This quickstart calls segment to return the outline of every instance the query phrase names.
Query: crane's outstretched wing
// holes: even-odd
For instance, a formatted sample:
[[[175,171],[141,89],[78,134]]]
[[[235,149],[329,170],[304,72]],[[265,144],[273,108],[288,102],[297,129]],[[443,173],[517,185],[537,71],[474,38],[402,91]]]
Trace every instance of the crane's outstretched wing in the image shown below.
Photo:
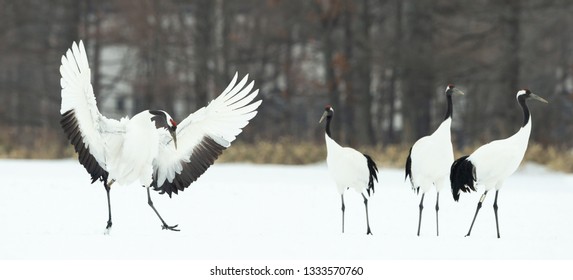
[[[177,193],[187,187],[206,171],[230,144],[248,123],[257,113],[257,109],[262,101],[252,102],[258,94],[258,89],[253,91],[254,81],[247,85],[248,74],[237,84],[237,73],[223,92],[207,106],[200,109],[183,120],[177,127],[177,150],[172,143],[160,144],[159,154],[154,163],[154,173],[152,186],[162,194],[167,193],[170,197],[172,193]]]
[[[102,134],[114,130],[122,130],[119,121],[108,119],[101,115],[97,107],[95,98],[90,80],[91,76],[85,49],[82,40],[79,45],[74,42],[66,54],[62,56],[60,69],[61,79],[61,118],[60,123],[68,138],[78,154],[80,162],[90,174],[92,179],[92,183],[99,179],[103,181],[107,180],[108,173],[105,168],[106,164],[105,155],[105,142]]]

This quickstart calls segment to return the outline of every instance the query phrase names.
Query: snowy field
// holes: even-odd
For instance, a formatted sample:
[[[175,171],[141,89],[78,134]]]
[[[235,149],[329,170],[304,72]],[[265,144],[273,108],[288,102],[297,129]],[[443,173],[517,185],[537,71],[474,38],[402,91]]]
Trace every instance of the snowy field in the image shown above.
[[[297,166],[239,164],[215,164],[201,178],[182,193],[171,198],[152,192],[155,205],[169,225],[179,224],[180,232],[162,231],[160,222],[147,204],[146,191],[138,185],[112,186],[113,229],[109,235],[103,235],[107,219],[107,208],[105,191],[101,183],[90,184],[89,176],[78,162],[70,159],[53,161],[1,160],[2,180],[0,196],[0,259],[9,260],[283,260],[506,260],[573,260],[573,202],[573,175],[553,172],[532,164],[527,164],[507,180],[499,196],[501,239],[496,238],[494,217],[492,208],[494,193],[489,194],[478,217],[471,237],[465,237],[478,200],[482,192],[462,195],[460,202],[455,203],[449,190],[442,193],[440,207],[440,237],[435,237],[435,192],[426,195],[421,237],[416,236],[419,198],[404,181],[403,170],[381,168],[376,191],[369,204],[370,218],[373,236],[366,236],[365,215],[362,197],[353,191],[346,194],[346,233],[341,233],[340,199],[324,164]]]

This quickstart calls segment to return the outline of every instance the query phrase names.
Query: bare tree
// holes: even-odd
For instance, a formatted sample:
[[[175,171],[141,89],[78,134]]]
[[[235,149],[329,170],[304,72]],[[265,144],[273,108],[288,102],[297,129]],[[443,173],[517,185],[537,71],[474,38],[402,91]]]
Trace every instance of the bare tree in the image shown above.
[[[515,100],[516,90],[526,87],[548,98],[550,105],[531,107],[534,117],[533,141],[568,148],[572,148],[573,126],[573,21],[569,15],[573,12],[573,3],[566,0],[478,0],[472,1],[324,0],[302,1],[272,0],[215,1],[199,0],[104,0],[0,1],[0,103],[0,125],[6,127],[0,141],[31,145],[40,133],[50,133],[58,126],[59,90],[59,59],[72,42],[82,38],[88,48],[94,91],[100,104],[121,100],[134,105],[111,108],[114,116],[130,114],[145,108],[160,108],[171,112],[177,120],[209,102],[225,86],[234,72],[250,73],[265,100],[259,113],[241,141],[273,140],[287,138],[299,141],[322,141],[321,129],[316,123],[326,102],[341,112],[333,130],[336,139],[345,144],[407,144],[433,131],[443,116],[443,89],[450,82],[467,91],[466,97],[454,99],[454,138],[457,147],[490,141],[514,133],[520,117]]]
[[[430,130],[431,117],[430,113],[433,96],[435,76],[433,35],[434,31],[433,16],[433,1],[404,1],[402,8],[403,18],[403,38],[401,47],[402,51],[402,57],[400,73],[400,82],[403,90],[402,95],[402,113],[404,122],[403,133],[403,139],[410,142],[428,134]]]

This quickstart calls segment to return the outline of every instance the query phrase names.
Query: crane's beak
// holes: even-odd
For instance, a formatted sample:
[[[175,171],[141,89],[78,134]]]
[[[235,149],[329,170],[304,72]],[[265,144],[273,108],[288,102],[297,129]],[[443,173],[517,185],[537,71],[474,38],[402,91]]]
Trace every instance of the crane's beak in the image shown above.
[[[539,101],[544,103],[548,103],[548,101],[541,97],[535,94],[531,93],[530,96],[532,98]]]
[[[176,129],[169,129],[171,136],[172,136],[175,147],[176,150],[177,148],[177,144]]]
[[[329,113],[325,111],[321,117],[319,121],[320,124],[327,116],[328,114]]]
[[[456,88],[454,88],[453,91],[453,93],[460,95],[464,95],[466,94],[462,91]]]

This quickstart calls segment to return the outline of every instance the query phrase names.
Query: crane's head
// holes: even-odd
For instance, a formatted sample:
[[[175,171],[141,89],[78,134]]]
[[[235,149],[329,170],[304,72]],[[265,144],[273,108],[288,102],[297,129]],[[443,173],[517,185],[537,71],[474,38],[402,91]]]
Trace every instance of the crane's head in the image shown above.
[[[154,123],[156,127],[156,128],[160,129],[161,128],[165,129],[169,132],[172,137],[176,150],[177,148],[177,141],[176,134],[177,124],[171,117],[168,113],[162,110],[151,110],[148,112],[152,115],[151,119]]]
[[[320,124],[324,119],[328,117],[328,118],[332,117],[334,113],[334,109],[329,105],[326,105],[324,110],[325,110],[322,116],[319,121]]]
[[[548,103],[548,101],[541,97],[533,93],[528,89],[522,89],[517,92],[516,98],[519,100],[524,100],[524,101],[530,98],[544,103]]]
[[[455,94],[464,95],[464,92],[456,88],[454,84],[448,84],[445,91],[446,94],[449,95]]]

